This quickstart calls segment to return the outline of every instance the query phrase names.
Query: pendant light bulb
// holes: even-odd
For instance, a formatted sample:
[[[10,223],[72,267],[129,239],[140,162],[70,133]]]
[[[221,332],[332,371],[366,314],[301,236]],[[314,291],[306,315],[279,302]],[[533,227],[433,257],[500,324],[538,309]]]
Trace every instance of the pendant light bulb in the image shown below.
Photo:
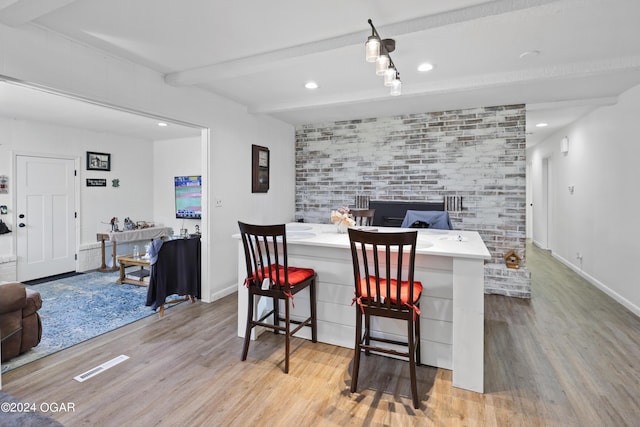
[[[397,76],[392,82],[390,94],[392,96],[397,96],[401,95],[401,88],[402,84],[399,78]]]
[[[392,83],[396,76],[396,72],[395,68],[391,67],[388,67],[384,72],[384,86],[391,87]]]
[[[385,72],[388,68],[390,63],[390,60],[388,55],[384,53],[380,54],[376,61],[376,75],[381,76],[383,76]]]
[[[380,53],[380,42],[379,38],[374,35],[370,36],[365,44],[366,56],[366,62],[376,62]]]

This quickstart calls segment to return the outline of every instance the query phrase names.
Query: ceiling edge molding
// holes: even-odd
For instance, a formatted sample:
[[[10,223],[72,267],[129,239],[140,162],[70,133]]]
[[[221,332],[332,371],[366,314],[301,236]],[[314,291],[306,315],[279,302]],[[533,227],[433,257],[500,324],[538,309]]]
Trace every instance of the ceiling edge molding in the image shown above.
[[[16,1],[4,2],[9,4],[0,8],[0,22],[13,27],[19,26],[32,21],[40,17],[74,2],[78,0],[48,0],[44,1],[28,0],[14,0]]]
[[[1,11],[22,0],[0,0],[0,14],[1,12]]]
[[[0,84],[8,84],[22,87],[28,89],[34,90],[49,94],[54,96],[58,96],[99,107],[103,107],[109,109],[140,116],[155,120],[163,121],[186,127],[197,128],[207,128],[205,126],[153,113],[140,110],[132,107],[119,105],[102,100],[94,99],[74,93],[53,88],[33,82],[17,79],[6,75],[0,74]]]
[[[580,99],[561,101],[538,103],[531,103],[526,105],[526,109],[531,112],[536,111],[546,111],[550,110],[570,108],[586,106],[592,106],[596,107],[603,106],[609,106],[617,104],[618,100],[618,96],[613,96],[609,97],[590,98]]]
[[[363,23],[363,30],[344,35],[258,54],[242,58],[171,73],[165,75],[165,82],[174,86],[194,85],[210,81],[258,73],[267,70],[287,66],[288,62],[305,56],[323,53],[328,51],[362,44],[368,33],[368,28]],[[386,35],[395,37],[403,35],[507,13],[558,3],[567,0],[496,0],[491,2],[448,11],[391,24],[379,26],[380,31]]]

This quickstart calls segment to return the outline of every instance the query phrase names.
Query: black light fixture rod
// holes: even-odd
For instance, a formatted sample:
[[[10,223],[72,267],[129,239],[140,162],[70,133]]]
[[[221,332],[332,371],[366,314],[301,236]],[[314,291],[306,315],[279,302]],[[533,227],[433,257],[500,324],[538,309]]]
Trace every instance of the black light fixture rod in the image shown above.
[[[388,39],[383,40],[377,31],[371,19],[368,19],[368,22],[372,29],[372,34],[380,40],[381,50],[382,48],[388,57],[390,62],[389,67],[395,69],[396,71],[397,76],[399,77],[399,73],[390,55],[390,51],[387,47],[385,41],[389,40],[394,43],[394,47],[390,50],[395,50],[395,41]]]
[[[371,19],[368,19],[368,22],[372,29],[372,35],[374,35],[380,39],[380,37]]]
[[[399,77],[399,73],[389,53],[387,53],[387,55],[389,58],[389,68],[392,68],[396,70],[396,73]]]

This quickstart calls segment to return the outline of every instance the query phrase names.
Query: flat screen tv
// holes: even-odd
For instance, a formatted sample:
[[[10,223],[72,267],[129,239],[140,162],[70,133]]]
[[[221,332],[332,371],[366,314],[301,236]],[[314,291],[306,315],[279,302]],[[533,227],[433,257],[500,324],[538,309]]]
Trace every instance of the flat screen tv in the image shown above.
[[[202,211],[201,206],[201,193],[202,183],[201,176],[176,176],[174,179],[176,218],[183,219],[201,219],[201,215]]]

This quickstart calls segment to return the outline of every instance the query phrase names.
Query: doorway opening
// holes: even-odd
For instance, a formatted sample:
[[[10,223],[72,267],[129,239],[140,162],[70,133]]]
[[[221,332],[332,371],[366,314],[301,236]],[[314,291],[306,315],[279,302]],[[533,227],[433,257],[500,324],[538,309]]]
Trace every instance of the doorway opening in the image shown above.
[[[135,137],[155,142],[184,138],[194,139],[201,149],[194,158],[194,171],[201,175],[203,180],[203,217],[200,224],[200,231],[203,239],[202,252],[202,290],[203,300],[208,302],[210,292],[208,276],[208,240],[210,217],[208,213],[207,192],[210,134],[209,129],[199,125],[111,105],[105,104],[52,89],[17,81],[0,75],[0,120],[4,120],[4,126],[10,126],[12,121],[18,124],[15,128],[36,122],[41,126],[37,132],[23,132],[3,144],[9,155],[3,168],[9,172],[10,182],[9,194],[0,196],[0,204],[9,206],[8,218],[13,232],[5,238],[9,244],[0,246],[0,256],[11,255],[15,261],[15,278],[21,281],[35,280],[60,273],[86,271],[80,268],[80,260],[75,258],[84,248],[99,245],[96,239],[96,227],[103,222],[103,217],[87,220],[87,193],[93,194],[91,202],[100,199],[100,195],[107,191],[120,192],[123,185],[135,186],[137,182],[121,180],[119,190],[111,181],[122,177],[103,171],[91,172],[91,177],[85,167],[86,151],[111,152],[108,134],[122,135],[121,130],[127,128]],[[73,182],[71,193],[74,201],[64,204],[77,218],[71,226],[57,226],[50,222],[44,226],[50,231],[55,230],[55,239],[59,238],[62,233],[67,241],[63,249],[72,255],[72,265],[50,270],[33,273],[32,265],[20,272],[21,267],[23,246],[18,242],[20,230],[29,226],[29,220],[36,216],[27,210],[29,206],[20,204],[19,199],[26,195],[17,177],[23,167],[18,165],[21,157],[30,158],[57,159],[52,163],[71,161],[73,175],[62,174]],[[48,134],[41,129],[52,129],[57,126],[73,129],[80,134],[85,131],[104,134],[104,146],[87,147],[86,143],[69,140],[47,145]],[[95,174],[96,179],[107,180],[107,187],[89,189],[85,184],[86,178],[93,178]],[[112,158],[114,162],[128,154],[125,150],[119,153],[113,152]],[[50,166],[46,166],[38,171],[43,182]],[[46,221],[47,214],[40,214],[39,220]],[[159,121],[170,125],[160,129]],[[25,144],[17,138],[31,139]],[[149,205],[150,215],[154,214],[153,207]],[[152,191],[140,187],[139,191]],[[187,134],[178,134],[181,129]],[[35,133],[40,139],[32,138]],[[56,261],[58,256],[50,256]],[[31,249],[24,252],[30,254]]]

